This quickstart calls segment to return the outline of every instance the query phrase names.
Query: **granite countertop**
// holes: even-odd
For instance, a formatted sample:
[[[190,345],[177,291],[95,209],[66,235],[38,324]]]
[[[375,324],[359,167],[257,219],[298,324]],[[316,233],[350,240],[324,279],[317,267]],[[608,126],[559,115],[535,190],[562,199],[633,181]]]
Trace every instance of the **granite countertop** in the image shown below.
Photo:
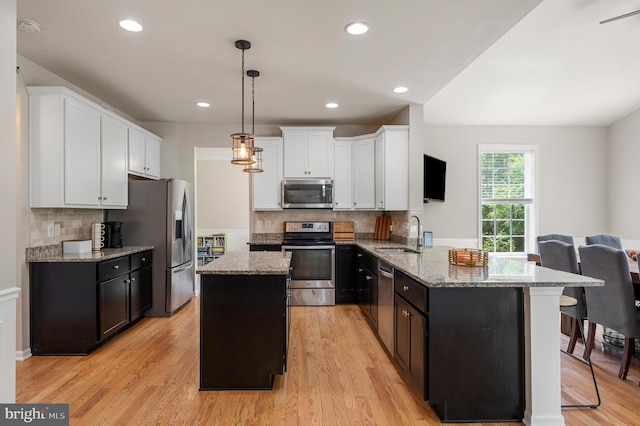
[[[127,246],[120,248],[103,249],[100,251],[94,251],[83,253],[70,253],[64,254],[61,249],[48,251],[42,250],[34,250],[28,251],[26,261],[34,263],[51,262],[97,262],[120,257],[148,250],[152,250],[154,246]]]
[[[204,275],[210,274],[215,275],[288,275],[291,258],[291,253],[273,252],[230,252],[205,265],[197,268],[196,273]]]
[[[584,276],[539,267],[532,263],[509,259],[490,255],[487,267],[454,266],[449,264],[448,257],[448,251],[450,247],[436,246],[429,248],[424,248],[423,253],[393,253],[377,251],[377,247],[415,247],[383,241],[356,241],[355,244],[404,273],[417,280],[428,287],[583,287],[604,286],[604,281]]]

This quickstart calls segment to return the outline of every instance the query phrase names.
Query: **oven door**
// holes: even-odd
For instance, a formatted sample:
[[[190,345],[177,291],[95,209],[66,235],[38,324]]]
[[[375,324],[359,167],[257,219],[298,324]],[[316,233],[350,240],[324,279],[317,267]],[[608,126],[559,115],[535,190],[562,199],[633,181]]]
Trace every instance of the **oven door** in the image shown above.
[[[291,301],[292,306],[330,306],[335,305],[335,246],[297,246],[283,246],[282,251],[291,252]]]
[[[291,262],[292,271],[291,274],[291,288],[335,288],[335,246],[283,246],[281,250],[292,253]]]

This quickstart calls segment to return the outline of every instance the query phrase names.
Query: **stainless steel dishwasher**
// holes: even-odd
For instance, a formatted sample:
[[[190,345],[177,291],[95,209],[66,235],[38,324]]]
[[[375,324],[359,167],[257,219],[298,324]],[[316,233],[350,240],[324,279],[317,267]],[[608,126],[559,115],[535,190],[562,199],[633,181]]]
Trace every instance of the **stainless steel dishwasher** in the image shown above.
[[[394,327],[394,281],[393,283],[394,270],[391,266],[379,260],[378,263],[378,333],[390,354],[394,355],[394,341],[393,337]]]

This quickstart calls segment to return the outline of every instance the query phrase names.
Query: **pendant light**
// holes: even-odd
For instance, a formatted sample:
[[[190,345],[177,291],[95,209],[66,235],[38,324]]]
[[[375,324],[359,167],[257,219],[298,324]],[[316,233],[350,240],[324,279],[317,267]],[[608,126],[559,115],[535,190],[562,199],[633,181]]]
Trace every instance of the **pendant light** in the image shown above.
[[[254,146],[252,153],[252,159],[255,163],[248,165],[246,165],[243,171],[249,173],[259,173],[263,172],[262,165],[262,156],[263,148]],[[255,78],[260,75],[259,71],[255,70],[248,70],[246,74],[252,78],[252,134],[256,135],[255,134]]]
[[[242,131],[231,135],[233,143],[232,148],[233,157],[232,158],[231,163],[239,165],[249,165],[255,163],[252,158],[254,137],[253,134],[245,133],[244,130],[244,77],[245,73],[244,68],[244,51],[251,48],[251,42],[244,40],[237,40],[235,43],[236,48],[242,50],[242,99],[241,103],[242,107]]]

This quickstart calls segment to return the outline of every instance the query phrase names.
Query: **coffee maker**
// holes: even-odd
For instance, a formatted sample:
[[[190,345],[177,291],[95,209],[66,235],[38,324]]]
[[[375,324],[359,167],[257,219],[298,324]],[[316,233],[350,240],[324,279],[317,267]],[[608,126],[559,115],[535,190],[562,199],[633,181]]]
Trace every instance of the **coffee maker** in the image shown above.
[[[122,248],[122,235],[121,230],[123,223],[121,222],[105,222],[105,235],[104,248]]]

